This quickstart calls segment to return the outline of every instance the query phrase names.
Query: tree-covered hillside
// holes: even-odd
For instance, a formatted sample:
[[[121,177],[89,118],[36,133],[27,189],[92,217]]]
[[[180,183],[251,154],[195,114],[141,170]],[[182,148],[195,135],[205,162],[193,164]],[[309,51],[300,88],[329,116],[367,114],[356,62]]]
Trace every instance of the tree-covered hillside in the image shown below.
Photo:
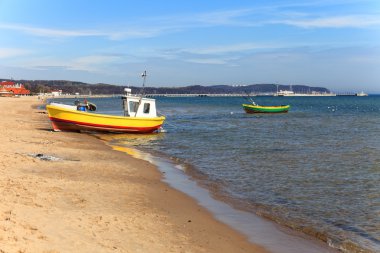
[[[291,85],[293,86],[278,84],[253,84],[249,85],[236,86],[228,85],[221,85],[205,86],[197,85],[181,87],[145,87],[145,93],[150,94],[228,94],[235,93],[239,94],[250,93],[272,93],[278,90],[292,90],[297,93],[323,92],[330,92],[327,88],[319,87],[313,87],[305,85]],[[62,90],[64,94],[73,94],[77,93],[82,94],[94,94],[92,95],[101,94],[122,94],[125,86],[112,85],[108,84],[91,84],[80,82],[61,80],[14,80],[12,81],[23,83],[27,89],[31,90],[33,94],[50,92],[54,90]],[[133,93],[139,93],[142,87],[128,87],[132,89]],[[8,79],[0,79],[4,81]]]

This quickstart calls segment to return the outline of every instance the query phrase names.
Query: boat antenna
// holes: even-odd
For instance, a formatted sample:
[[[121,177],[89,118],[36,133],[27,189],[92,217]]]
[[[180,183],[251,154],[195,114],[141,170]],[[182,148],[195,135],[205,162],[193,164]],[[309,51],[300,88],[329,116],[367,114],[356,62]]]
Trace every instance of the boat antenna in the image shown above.
[[[137,116],[137,112],[140,107],[142,100],[142,99],[144,95],[144,91],[146,79],[147,74],[146,73],[146,69],[141,75],[143,78],[143,82],[142,89],[138,105],[135,115],[135,117]]]
[[[141,75],[143,78],[142,93],[141,91],[142,96],[141,94],[142,97],[144,95],[146,78],[147,74],[146,73],[146,69]]]

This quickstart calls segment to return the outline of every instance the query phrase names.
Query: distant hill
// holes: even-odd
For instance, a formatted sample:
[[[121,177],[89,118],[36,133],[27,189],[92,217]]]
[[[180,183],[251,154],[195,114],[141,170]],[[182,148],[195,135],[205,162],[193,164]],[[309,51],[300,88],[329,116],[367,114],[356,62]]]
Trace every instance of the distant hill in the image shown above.
[[[227,85],[221,85],[205,86],[197,85],[181,87],[145,87],[145,93],[150,94],[229,94],[233,93],[237,94],[252,93],[272,93],[277,91],[277,85],[279,90],[292,90],[297,93],[322,92],[320,93],[330,92],[327,88],[321,87],[315,87],[304,85],[292,85],[292,86],[280,84],[252,84],[250,85],[243,85],[239,86]],[[97,84],[90,84],[81,82],[62,80],[12,80],[24,84],[27,89],[31,90],[32,93],[49,92],[53,90],[61,90],[65,93],[76,94],[74,93],[85,94],[122,94],[124,89],[127,86],[121,86],[101,83]],[[132,89],[133,93],[139,93],[142,87],[128,87]],[[8,79],[0,79],[1,80],[10,80]]]
[[[240,86],[223,85],[205,86],[201,86],[199,85],[182,87],[172,88],[161,87],[159,88],[154,88],[150,87],[146,88],[145,92],[151,94],[229,94],[234,93],[234,94],[257,93],[273,93],[279,90],[292,90],[297,93],[308,93],[313,91],[318,92],[324,93],[325,92],[329,93],[330,92],[327,88],[319,87],[312,87],[304,85],[294,85],[290,86],[288,85],[266,84],[250,84],[252,85]]]

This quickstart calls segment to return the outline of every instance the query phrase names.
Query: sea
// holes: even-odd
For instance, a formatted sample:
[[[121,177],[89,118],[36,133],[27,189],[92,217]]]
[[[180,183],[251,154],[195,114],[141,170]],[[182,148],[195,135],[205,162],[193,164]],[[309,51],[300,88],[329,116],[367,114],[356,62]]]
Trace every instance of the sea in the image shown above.
[[[245,212],[253,213],[282,226],[318,239],[343,252],[380,252],[380,95],[371,95],[367,97],[343,96],[327,97],[251,97],[258,105],[291,105],[290,112],[282,114],[246,114],[242,107],[242,103],[250,103],[243,97],[156,97],[158,113],[165,116],[164,132],[154,134],[122,134],[108,139],[109,144],[134,149],[167,160],[194,182],[196,186],[206,189],[216,199]],[[99,113],[123,115],[121,97],[87,99],[97,105]],[[61,102],[72,103],[73,99],[60,99]]]

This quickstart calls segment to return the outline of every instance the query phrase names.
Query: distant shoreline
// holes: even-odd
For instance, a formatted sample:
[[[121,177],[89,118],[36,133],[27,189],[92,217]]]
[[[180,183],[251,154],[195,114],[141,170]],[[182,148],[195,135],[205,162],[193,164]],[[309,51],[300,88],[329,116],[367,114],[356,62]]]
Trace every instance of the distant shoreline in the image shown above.
[[[293,96],[278,96],[275,94],[238,94],[234,93],[216,94],[205,93],[203,94],[145,94],[146,97],[158,98],[161,97],[241,97],[243,98],[248,96],[257,97],[335,97],[333,96],[340,97],[354,97],[358,96],[354,93],[339,93],[331,95],[327,95],[321,94],[322,95],[314,94],[313,95],[307,94],[297,94]],[[122,97],[122,94],[108,94],[90,95],[86,95],[80,94],[82,95],[61,95],[57,96],[47,95],[34,95],[43,98],[53,99],[55,98],[59,99],[60,98],[92,98],[115,97]],[[375,96],[379,94],[368,94],[368,96]]]

